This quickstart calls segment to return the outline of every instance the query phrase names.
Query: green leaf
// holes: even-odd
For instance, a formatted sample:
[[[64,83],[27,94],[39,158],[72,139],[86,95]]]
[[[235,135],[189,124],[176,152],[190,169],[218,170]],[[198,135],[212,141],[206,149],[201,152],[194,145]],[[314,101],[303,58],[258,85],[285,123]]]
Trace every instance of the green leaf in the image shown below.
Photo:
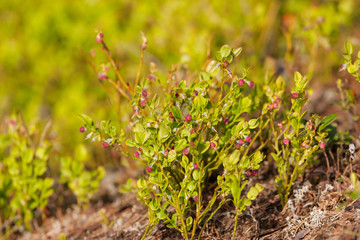
[[[256,119],[251,119],[248,123],[250,129],[255,129],[259,124],[258,120]]]
[[[253,187],[251,187],[248,192],[247,194],[247,198],[250,200],[252,200],[256,199],[257,195],[258,197],[259,192],[257,188]]]
[[[240,156],[240,152],[239,150],[235,150],[230,156],[228,160],[229,163],[235,165],[237,163],[238,163]]]
[[[186,81],[184,80],[183,80],[178,84],[178,88],[183,89],[185,89],[186,85]]]
[[[175,106],[171,106],[171,111],[174,117],[174,118],[179,119],[181,119],[181,111]]]
[[[210,79],[210,77],[208,73],[203,71],[201,72],[200,73],[200,79],[204,81],[209,81]]]
[[[142,178],[138,179],[137,182],[137,187],[141,189],[143,189],[147,187],[147,183],[145,179],[144,178],[143,176]]]
[[[88,115],[84,114],[79,114],[79,116],[87,126],[91,126],[93,125],[93,121]]]
[[[188,184],[187,189],[191,192],[192,192],[196,189],[197,185],[195,181],[192,181]]]
[[[166,218],[168,216],[168,212],[164,209],[160,209],[162,210],[158,210],[156,213],[157,217],[161,220]]]
[[[233,51],[233,52],[236,58],[242,51],[242,48],[241,47],[236,49]]]
[[[299,72],[295,72],[294,79],[296,87],[296,90],[300,92],[303,92],[305,89],[308,83],[308,82],[307,78],[302,76]]]
[[[352,172],[350,175],[350,179],[353,186],[356,186],[357,184],[357,178],[356,173]]]
[[[198,145],[200,154],[202,154],[206,152],[209,148],[210,146],[210,142],[208,141],[202,144],[200,144]]]
[[[179,140],[175,146],[174,150],[177,151],[182,151],[187,145],[187,141],[184,139],[180,139],[182,140]]]
[[[200,170],[198,169],[196,170],[194,170],[192,174],[194,180],[196,181],[200,179]]]
[[[134,142],[130,139],[127,139],[125,142],[126,145],[130,147],[135,147],[136,146]]]
[[[347,66],[347,70],[350,74],[354,74],[358,71],[359,67],[357,64],[350,64]]]
[[[264,188],[261,184],[257,183],[256,183],[255,187],[258,191],[260,193]]]
[[[170,132],[166,126],[162,125],[160,125],[158,136],[158,140],[161,142],[163,142],[169,137],[170,133]]]
[[[171,162],[176,158],[176,151],[175,150],[171,150],[168,155],[168,161]]]
[[[144,133],[145,130],[142,124],[138,123],[137,122],[133,129],[133,130],[136,134],[137,132]]]
[[[186,221],[186,227],[188,231],[190,230],[193,222],[193,218],[191,216],[187,218]]]
[[[245,198],[243,200],[243,204],[246,206],[250,206],[251,205],[251,201],[249,199]]]
[[[196,109],[201,110],[205,108],[207,104],[207,98],[206,100],[203,96],[199,95],[195,97],[194,100],[194,105]]]
[[[142,144],[145,138],[145,134],[142,132],[136,132],[135,135],[135,142],[139,144]]]
[[[212,61],[208,64],[206,68],[206,72],[210,74],[210,76],[215,76],[220,70],[220,66],[218,62],[213,60],[214,61]]]
[[[155,198],[153,198],[151,202],[148,204],[150,205],[148,205],[151,210],[156,211],[159,207],[157,203]]]
[[[33,153],[34,153],[33,149],[29,148],[23,153],[22,159],[23,157],[23,162],[27,164],[31,162],[33,158]]]
[[[230,55],[231,51],[231,48],[227,45],[223,45],[220,49],[220,54],[222,58],[225,58]]]
[[[334,121],[337,119],[338,115],[336,114],[332,114],[327,116],[321,121],[319,128],[319,131],[322,131],[324,129]]]
[[[348,40],[345,44],[345,52],[349,55],[351,55],[353,52],[353,46],[352,45]]]
[[[239,202],[241,194],[239,181],[234,177],[235,178],[232,178],[231,188],[231,192],[235,201],[236,205],[235,203],[236,206],[238,202]]]

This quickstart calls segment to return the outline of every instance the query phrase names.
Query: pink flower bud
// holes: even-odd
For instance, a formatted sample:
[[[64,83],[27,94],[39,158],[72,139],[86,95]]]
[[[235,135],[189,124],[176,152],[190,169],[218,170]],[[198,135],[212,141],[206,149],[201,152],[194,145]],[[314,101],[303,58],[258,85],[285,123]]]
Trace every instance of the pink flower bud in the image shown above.
[[[153,169],[149,166],[148,167],[147,165],[146,170],[149,174],[152,170]]]
[[[251,173],[253,176],[256,176],[258,172],[258,170],[252,170]]]
[[[186,115],[185,119],[188,123],[189,122],[192,120],[192,117],[189,113],[188,115]]]
[[[144,88],[142,91],[142,96],[146,98],[147,96],[147,92]]]
[[[134,154],[134,155],[137,159],[140,155],[138,151],[137,150]]]
[[[191,128],[190,131],[190,133],[194,133],[195,132],[194,128]]]
[[[249,81],[248,84],[250,88],[253,88],[255,85],[253,81]]]
[[[283,144],[288,145],[290,141],[290,140],[286,138],[282,140]]]
[[[190,146],[192,147],[196,145],[195,144],[194,142],[190,142]]]
[[[170,111],[169,116],[170,118],[174,118],[172,111],[171,113]]]
[[[146,100],[144,100],[140,102],[140,105],[143,107],[147,106],[146,105]]]
[[[281,100],[278,96],[275,100],[275,102],[279,103]]]
[[[188,155],[189,153],[189,149],[188,148],[184,148],[182,152],[183,152],[183,155]]]
[[[238,81],[238,85],[241,86],[242,86],[246,83],[245,82],[243,79],[239,79]]]
[[[139,152],[143,153],[141,152],[143,152],[142,148],[138,148]]]
[[[249,170],[245,172],[245,175],[248,177],[250,177],[252,174],[251,170]]]
[[[240,146],[244,144],[244,140],[242,139],[241,138],[238,142],[238,143]]]
[[[199,201],[199,197],[198,196],[194,196],[193,198],[195,202]]]
[[[104,35],[101,31],[98,35],[98,37],[103,38],[104,36]]]
[[[147,76],[147,80],[148,79],[152,82],[154,82],[156,80],[156,76],[154,74],[150,74]]]
[[[99,72],[98,74],[98,78],[99,80],[103,80],[107,79],[107,76],[105,72]]]
[[[278,102],[273,102],[272,105],[273,109],[277,109],[278,107]]]
[[[214,148],[216,146],[214,142],[210,142],[210,148]]]
[[[198,91],[194,90],[194,94],[197,96],[198,95]]]
[[[193,169],[199,169],[199,167],[197,163],[194,163],[193,167],[195,168]]]
[[[252,139],[251,138],[249,135],[248,137],[246,137],[245,141],[248,143],[250,143]]]
[[[86,128],[83,126],[81,126],[79,130],[81,133],[86,131]]]
[[[109,146],[110,145],[106,142],[103,142],[102,144],[103,148],[108,148]]]
[[[299,93],[295,92],[291,94],[291,98],[293,99],[297,99],[298,98],[298,94]]]
[[[322,140],[319,145],[320,148],[323,149],[325,148],[325,144]]]
[[[223,122],[226,124],[230,123],[229,122],[229,118],[224,118]]]
[[[167,156],[168,156],[169,151],[168,150],[164,150],[164,155]]]

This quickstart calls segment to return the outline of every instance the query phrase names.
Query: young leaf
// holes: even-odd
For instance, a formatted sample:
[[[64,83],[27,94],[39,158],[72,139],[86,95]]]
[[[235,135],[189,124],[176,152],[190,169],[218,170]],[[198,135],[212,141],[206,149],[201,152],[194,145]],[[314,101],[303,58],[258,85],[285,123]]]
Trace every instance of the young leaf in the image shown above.
[[[319,128],[319,131],[322,131],[324,129],[334,121],[337,119],[338,115],[336,114],[332,114],[327,116],[321,121]]]
[[[227,45],[223,45],[220,50],[220,54],[222,58],[225,58],[230,55],[231,51],[231,48]]]
[[[185,139],[180,139],[182,140],[179,140],[175,146],[174,150],[177,151],[182,151],[187,145],[187,143]]]

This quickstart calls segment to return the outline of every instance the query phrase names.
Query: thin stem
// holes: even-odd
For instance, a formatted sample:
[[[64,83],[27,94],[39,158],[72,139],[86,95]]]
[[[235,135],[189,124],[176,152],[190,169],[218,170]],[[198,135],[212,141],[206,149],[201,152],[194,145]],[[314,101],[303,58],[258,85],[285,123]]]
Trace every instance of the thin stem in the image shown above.
[[[133,94],[133,92],[130,86],[126,84],[119,71],[119,69],[112,57],[110,52],[107,46],[103,40],[102,44],[106,54],[110,62],[114,69],[117,76],[124,87],[126,90],[127,88],[131,95]]]
[[[202,233],[206,226],[208,222],[213,216],[222,206],[226,200],[225,199],[224,197],[221,202],[220,202],[218,206],[215,210],[209,217],[205,222],[203,226],[200,231],[198,238],[200,240]]]
[[[137,75],[134,87],[135,90],[138,85],[140,77],[142,65],[143,63],[144,51],[142,48],[141,53],[141,55],[139,64],[138,68]]]
[[[32,139],[29,131],[26,124],[24,119],[23,116],[21,109],[19,113],[19,114],[22,124],[22,125],[25,130],[25,132],[27,136],[32,149],[33,149],[33,154],[35,157],[36,151],[36,147]]]
[[[234,228],[232,236],[232,238],[235,238],[235,236],[237,225],[238,220],[239,210],[237,206],[236,208],[236,214],[235,219]]]
[[[296,173],[297,175],[300,159],[300,157],[297,157],[295,166],[294,171],[293,171],[291,176],[290,181],[287,185],[284,196],[284,203],[285,205],[288,199],[289,193],[291,189],[292,184],[295,179]]]
[[[145,239],[145,238],[149,232],[149,231],[151,228],[151,222],[150,219],[147,225],[144,233],[141,239],[141,240]]]
[[[269,119],[264,123],[263,127],[262,125],[261,127],[256,134],[247,148],[243,155],[244,156],[246,156],[251,146],[252,146],[256,139],[262,131],[264,127],[268,124],[270,120]]]

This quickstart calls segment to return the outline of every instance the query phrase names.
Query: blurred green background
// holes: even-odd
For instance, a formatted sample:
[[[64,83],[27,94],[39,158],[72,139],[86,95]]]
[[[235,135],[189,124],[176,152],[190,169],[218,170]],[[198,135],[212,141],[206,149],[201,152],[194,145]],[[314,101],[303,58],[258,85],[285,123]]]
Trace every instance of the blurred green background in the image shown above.
[[[143,1],[129,0],[113,1],[80,0],[44,1],[36,0],[28,1],[12,0],[0,2],[0,103],[0,118],[21,109],[27,122],[38,121],[45,123],[49,120],[53,120],[52,137],[56,138],[55,150],[64,154],[72,154],[76,146],[84,142],[84,136],[78,132],[81,122],[77,115],[84,112],[96,119],[116,119],[117,115],[112,106],[105,90],[101,85],[85,57],[91,50],[95,51],[96,65],[106,61],[104,54],[95,40],[96,32],[100,30],[105,34],[105,40],[120,65],[122,75],[130,82],[134,81],[139,61],[141,40],[140,31],[144,31],[148,39],[148,46],[145,57],[145,67],[142,73],[146,76],[149,62],[155,62],[165,76],[173,63],[180,63],[184,68],[192,71],[199,70],[206,60],[208,42],[212,35],[211,49],[215,51],[223,44],[228,44],[233,47],[243,47],[243,52],[238,65],[243,66],[250,66],[250,75],[256,83],[256,78],[264,78],[257,69],[270,69],[281,72],[286,76],[290,76],[293,70],[299,70],[304,74],[312,72],[316,81],[328,83],[333,81],[339,66],[342,62],[341,54],[345,40],[359,41],[360,1],[356,0],[326,1],[294,0],[282,1],[278,0],[198,1],[183,0]],[[102,151],[99,146],[93,153]]]

